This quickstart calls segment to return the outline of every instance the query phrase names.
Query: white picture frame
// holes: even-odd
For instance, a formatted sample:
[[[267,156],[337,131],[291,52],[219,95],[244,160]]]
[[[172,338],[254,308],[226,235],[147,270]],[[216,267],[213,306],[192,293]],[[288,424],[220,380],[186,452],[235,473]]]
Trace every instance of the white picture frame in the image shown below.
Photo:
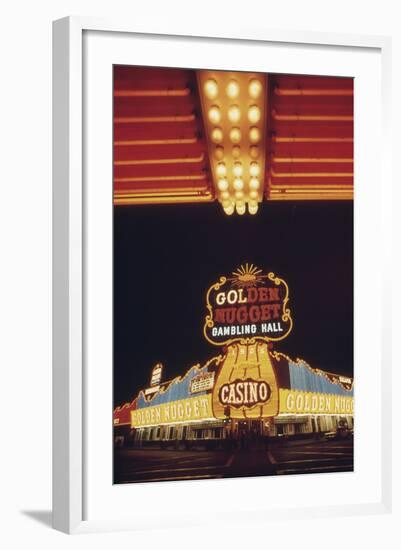
[[[99,92],[99,97],[88,96],[86,89],[92,78],[109,78],[101,63],[120,62],[129,60],[129,47],[121,41],[133,39],[155,42],[154,48],[137,49],[132,64],[148,64],[160,54],[160,40],[177,53],[177,44],[189,46],[196,67],[202,45],[206,65],[210,60],[210,44],[216,51],[227,46],[238,53],[244,47],[258,49],[268,47],[287,52],[302,51],[306,59],[310,52],[316,52],[315,60],[310,61],[310,71],[327,71],[321,51],[327,52],[327,66],[342,52],[345,76],[352,76],[359,62],[362,83],[368,67],[373,67],[375,95],[368,100],[369,105],[356,104],[356,113],[375,105],[374,124],[380,135],[380,153],[375,174],[379,187],[380,209],[368,185],[367,198],[358,192],[358,177],[372,178],[362,161],[368,162],[369,137],[365,135],[362,116],[356,129],[361,145],[356,144],[356,201],[361,205],[356,209],[355,234],[357,242],[364,242],[362,232],[374,210],[378,218],[376,243],[381,243],[375,287],[380,291],[389,286],[391,252],[388,238],[390,231],[388,211],[391,207],[391,170],[389,156],[389,138],[391,69],[391,40],[385,37],[342,35],[307,32],[284,32],[267,29],[207,30],[207,37],[202,29],[169,26],[168,33],[156,27],[151,29],[122,22],[114,22],[78,17],[71,17],[54,22],[53,43],[53,524],[56,529],[69,533],[105,530],[150,528],[155,525],[152,510],[145,506],[120,515],[112,514],[113,496],[104,489],[104,484],[111,484],[111,470],[106,478],[109,459],[102,462],[102,447],[110,436],[111,400],[109,353],[93,352],[94,332],[111,340],[109,320],[92,330],[94,294],[100,292],[88,273],[111,258],[96,251],[94,226],[100,228],[104,213],[108,221],[97,236],[109,252],[111,239],[108,209],[112,206],[110,168],[96,175],[105,183],[95,197],[88,182],[93,175],[90,163],[94,153],[88,138],[93,113],[104,113],[98,123],[102,141],[96,144],[98,156],[103,158],[104,147],[112,148],[110,111],[103,109],[110,89]],[[370,356],[372,383],[356,393],[356,421],[364,432],[364,422],[372,421],[380,432],[379,445],[374,461],[363,470],[363,457],[356,455],[362,477],[348,499],[338,494],[331,505],[329,498],[313,506],[311,500],[304,505],[296,499],[288,506],[284,498],[265,509],[259,502],[243,507],[230,497],[220,521],[231,521],[234,512],[240,510],[244,521],[262,520],[267,510],[270,518],[296,518],[320,515],[341,515],[384,513],[391,511],[391,432],[384,430],[383,417],[391,417],[391,369],[390,332],[383,330],[382,317],[390,308],[391,294],[386,292],[375,297],[373,305],[378,314],[376,327],[380,335]],[[164,484],[145,484],[118,488],[118,500],[124,502],[138,494],[144,502],[158,494],[161,502],[167,502],[166,485],[177,507],[174,514],[167,511],[158,521],[159,526],[198,524],[196,514],[186,515],[183,504],[196,493],[201,503],[210,491],[216,497],[223,490],[233,497],[237,489],[256,491],[255,479],[243,479],[206,482],[183,482]],[[361,307],[361,325],[363,316],[363,298],[368,291],[358,264],[366,266],[367,258],[357,251],[355,260],[362,286],[355,286],[357,308]],[[361,397],[371,397],[377,384],[381,391],[371,417],[365,410]],[[374,491],[362,495],[362,487],[369,468],[374,468]],[[182,51],[180,59],[170,55],[171,66],[188,66],[188,59]],[[235,60],[226,61],[218,68],[241,67],[241,53]],[[319,485],[309,478],[311,496],[319,493]],[[91,369],[97,359],[99,379],[94,383]],[[112,286],[108,270],[100,285]],[[109,318],[111,300],[105,299],[105,317]],[[285,486],[288,491],[288,482],[302,486],[293,476],[288,476]],[[360,54],[362,60],[346,63],[347,58]],[[273,480],[272,492],[280,493],[277,480]],[[100,501],[96,513],[90,513],[92,503]],[[356,357],[356,369],[365,356]],[[100,416],[94,430],[94,413]],[[93,461],[94,455],[99,457],[99,468]],[[374,54],[374,64],[368,56],[369,52]],[[293,60],[294,67],[303,63]],[[366,326],[361,329],[366,339]],[[108,390],[110,398],[103,402]],[[339,483],[346,483],[338,474]]]

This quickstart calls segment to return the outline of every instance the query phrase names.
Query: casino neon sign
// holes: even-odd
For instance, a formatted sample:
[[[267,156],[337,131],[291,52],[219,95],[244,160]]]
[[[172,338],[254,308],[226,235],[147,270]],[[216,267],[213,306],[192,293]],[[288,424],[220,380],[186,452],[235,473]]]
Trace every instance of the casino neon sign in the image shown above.
[[[219,401],[224,405],[228,405],[236,407],[254,407],[255,405],[267,403],[271,395],[271,389],[268,383],[263,380],[254,380],[249,378],[244,380],[240,379],[237,379],[230,383],[226,383],[221,386],[218,393]]]
[[[214,345],[226,345],[236,341],[243,343],[252,342],[256,339],[271,340],[275,341],[284,339],[290,333],[293,324],[290,311],[288,307],[289,291],[287,283],[272,272],[264,273],[252,264],[245,264],[232,273],[232,277],[223,276],[207,290],[206,303],[208,312],[205,319],[204,334],[207,340]]]

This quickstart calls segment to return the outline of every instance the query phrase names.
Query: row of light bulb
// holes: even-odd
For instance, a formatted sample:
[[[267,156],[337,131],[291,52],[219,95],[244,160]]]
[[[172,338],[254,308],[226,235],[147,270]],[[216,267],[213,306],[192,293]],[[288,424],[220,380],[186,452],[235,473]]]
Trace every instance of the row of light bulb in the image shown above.
[[[219,94],[219,87],[215,79],[209,79],[205,82],[204,89],[205,93],[208,98],[212,100],[216,99]],[[248,88],[248,92],[249,96],[253,99],[259,98],[262,92],[263,88],[261,83],[258,79],[254,78],[249,81]],[[228,83],[225,90],[227,95],[230,99],[235,99],[239,97],[240,93],[240,86],[236,79],[231,79]]]
[[[260,165],[257,161],[260,155],[260,144],[262,140],[261,130],[258,126],[262,118],[261,108],[257,103],[263,92],[262,82],[256,78],[252,78],[247,82],[230,79],[227,84],[219,84],[213,77],[204,81],[203,90],[210,103],[207,112],[207,117],[211,126],[210,130],[210,137],[214,147],[216,185],[219,192],[219,198],[226,214],[231,215],[236,210],[239,215],[245,214],[248,204],[248,211],[252,214],[257,214],[260,192]],[[249,171],[246,175],[246,190],[243,177],[245,170],[242,162],[244,158],[250,158]],[[230,155],[233,160],[232,170],[229,179],[225,158]],[[246,104],[240,99],[241,87],[247,87],[248,97]],[[246,142],[246,151],[242,150],[241,145]],[[224,101],[224,93],[228,99]],[[225,126],[229,121],[229,129]]]
[[[215,126],[211,133],[211,138],[214,143],[218,144],[222,142],[224,137],[222,129],[218,125],[222,119],[222,113],[220,108],[216,105],[212,105],[209,109],[208,114],[209,121]],[[205,83],[204,90],[207,97],[212,100],[216,99],[219,94],[219,87],[217,83],[214,79],[208,79]],[[261,82],[257,79],[251,79],[248,86],[248,91],[249,95],[252,99],[256,99],[261,95],[263,88]],[[248,120],[250,124],[254,125],[261,121],[261,108],[257,105],[251,105],[248,109]],[[241,118],[241,110],[237,104],[232,104],[228,109],[227,114],[229,121],[233,124],[238,124]],[[226,94],[231,99],[237,99],[240,93],[240,88],[239,83],[233,79],[226,85]],[[256,126],[252,126],[249,130],[249,141],[253,144],[258,144],[261,138],[261,134],[260,129]],[[230,131],[229,135],[230,141],[234,144],[239,144],[242,138],[241,129],[235,126]]]
[[[228,108],[227,115],[228,119],[231,123],[236,124],[240,122],[241,118],[241,111],[238,105],[234,104]],[[209,120],[212,124],[216,125],[220,123],[222,119],[222,113],[220,108],[216,105],[212,105],[208,112],[208,116]],[[261,109],[256,105],[251,105],[248,109],[248,120],[250,124],[256,124],[260,122],[261,116]]]
[[[251,180],[257,178],[260,174],[260,165],[256,162],[251,162],[249,170],[249,175],[251,176]],[[216,171],[218,177],[223,178],[227,176],[227,170],[225,162],[220,162],[217,164]],[[243,167],[241,162],[235,162],[233,168],[233,176],[236,178],[241,178],[243,175]]]
[[[235,202],[232,200],[229,188],[229,184],[226,178],[227,174],[227,169],[224,162],[219,162],[216,168],[216,173],[218,177],[217,185],[225,212],[230,216],[234,211],[234,206],[236,207],[237,213],[241,215],[245,213],[246,209],[245,195],[244,188],[245,186],[243,178],[243,167],[241,162],[235,162],[232,171],[234,180],[232,185],[234,190]],[[248,184],[249,190],[247,194],[249,198],[248,203],[248,209],[251,214],[256,214],[258,207],[258,203],[260,183],[259,177],[260,173],[260,165],[256,162],[251,162],[249,170],[249,182]]]
[[[256,145],[260,142],[261,138],[261,134],[260,129],[256,126],[252,126],[249,130],[248,136],[249,140],[252,144]],[[211,133],[211,137],[212,141],[216,144],[221,144],[224,138],[223,130],[218,125],[212,129]],[[242,138],[242,134],[240,128],[235,126],[230,129],[229,136],[230,140],[234,145],[240,143]]]
[[[230,201],[223,201],[223,206],[224,212],[228,215],[232,215],[236,211],[239,215],[243,215],[246,211],[246,207],[248,206],[248,210],[251,215],[257,214],[258,208],[258,200],[250,200],[246,203],[245,201],[241,200],[234,201],[236,202]]]

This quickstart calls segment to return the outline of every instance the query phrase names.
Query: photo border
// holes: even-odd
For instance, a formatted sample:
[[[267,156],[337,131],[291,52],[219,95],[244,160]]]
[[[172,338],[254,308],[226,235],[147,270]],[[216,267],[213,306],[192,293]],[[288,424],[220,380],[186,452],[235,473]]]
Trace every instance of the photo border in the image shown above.
[[[389,188],[391,180],[390,144],[389,132],[391,119],[390,91],[391,87],[391,38],[383,37],[262,29],[242,29],[228,32],[209,30],[206,37],[203,32],[195,29],[189,33],[171,23],[168,35],[162,27],[150,29],[145,25],[78,17],[69,17],[54,22],[53,33],[53,527],[67,533],[106,530],[139,528],[134,522],[84,521],[84,463],[85,429],[84,407],[85,363],[84,301],[85,291],[83,275],[87,259],[84,243],[85,222],[83,212],[83,32],[94,31],[177,36],[190,40],[195,37],[275,42],[293,44],[338,46],[348,48],[374,48],[380,50],[382,63],[382,134],[381,139],[382,185]],[[381,431],[382,461],[382,503],[361,506],[360,513],[389,512],[391,507],[391,334],[384,324],[381,337],[382,365],[382,427]],[[383,244],[382,308],[387,319],[391,310],[391,247],[389,238]],[[381,205],[380,215],[383,235],[391,236],[390,216],[386,215],[391,208],[390,194],[385,204]],[[353,506],[331,511],[327,515],[356,513]],[[290,512],[286,511],[286,517],[308,517],[307,509]]]

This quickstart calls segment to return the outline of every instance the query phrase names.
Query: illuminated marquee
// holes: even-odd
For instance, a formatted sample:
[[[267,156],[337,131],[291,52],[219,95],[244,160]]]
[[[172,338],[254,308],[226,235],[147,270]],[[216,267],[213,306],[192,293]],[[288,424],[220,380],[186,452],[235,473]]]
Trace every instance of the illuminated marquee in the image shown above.
[[[211,395],[210,394],[190,398],[137,409],[131,411],[131,427],[136,428],[148,426],[188,422],[213,418],[211,403]]]
[[[279,389],[279,400],[280,404],[279,409],[279,413],[292,414],[332,414],[336,415],[343,414],[353,415],[353,396],[341,396],[333,394],[325,394],[284,389]]]
[[[279,399],[277,382],[268,350],[268,344],[260,339],[252,343],[242,344],[237,342],[230,345],[224,360],[221,366],[213,388],[212,397],[213,412],[215,417],[220,419],[229,417],[239,419],[254,419],[274,416],[278,414]]]
[[[210,287],[206,297],[208,313],[205,320],[204,333],[207,340],[214,345],[225,345],[237,341],[244,343],[257,339],[270,340],[281,340],[289,334],[292,328],[292,322],[291,313],[287,305],[289,297],[289,291],[286,282],[271,272],[265,274],[252,264],[247,264],[232,273],[233,277],[222,276],[219,281]]]
[[[214,384],[214,372],[204,372],[192,378],[190,385],[190,394],[204,391],[212,389]]]
[[[219,399],[222,404],[237,407],[254,407],[255,405],[267,403],[271,395],[271,389],[268,383],[262,380],[253,380],[249,378],[245,380],[238,379],[231,383],[224,383],[219,389]]]
[[[156,364],[152,371],[151,377],[150,386],[158,386],[160,383],[162,375],[163,367],[162,363],[157,363],[159,364]]]

